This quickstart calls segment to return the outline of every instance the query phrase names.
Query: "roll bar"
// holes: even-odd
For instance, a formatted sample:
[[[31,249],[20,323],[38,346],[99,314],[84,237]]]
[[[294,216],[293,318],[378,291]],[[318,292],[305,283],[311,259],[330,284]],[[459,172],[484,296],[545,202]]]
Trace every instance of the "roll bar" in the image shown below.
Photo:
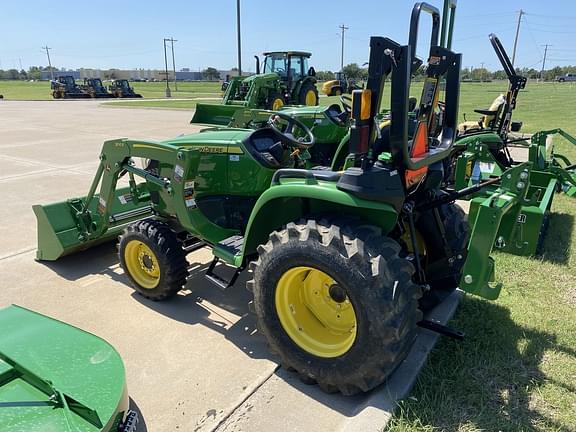
[[[444,3],[442,23],[442,27],[440,41],[440,45],[445,48],[451,49],[454,24],[455,20],[455,13],[457,4],[457,0],[445,0]]]
[[[415,3],[412,11],[410,23],[409,38],[409,46],[411,47],[412,71],[414,72],[422,63],[418,58],[417,60],[416,52],[420,19],[422,12],[429,13],[432,17],[432,27],[430,43],[431,46],[436,46],[439,44],[440,24],[440,11],[435,7],[425,2]]]

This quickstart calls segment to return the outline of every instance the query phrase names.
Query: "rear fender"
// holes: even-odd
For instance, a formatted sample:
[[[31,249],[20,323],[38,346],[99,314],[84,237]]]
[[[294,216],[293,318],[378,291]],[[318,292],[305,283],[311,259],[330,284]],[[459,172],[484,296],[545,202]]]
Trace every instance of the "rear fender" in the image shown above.
[[[289,178],[283,179],[280,184],[273,185],[260,196],[253,210],[246,229],[242,255],[237,258],[236,265],[240,266],[245,258],[255,254],[257,246],[266,242],[270,233],[281,228],[289,222],[314,215],[336,214],[340,216],[360,217],[364,222],[381,227],[384,234],[389,233],[397,223],[398,215],[394,208],[390,204],[364,200],[353,196],[336,188],[336,183],[327,181],[317,181],[313,179]]]

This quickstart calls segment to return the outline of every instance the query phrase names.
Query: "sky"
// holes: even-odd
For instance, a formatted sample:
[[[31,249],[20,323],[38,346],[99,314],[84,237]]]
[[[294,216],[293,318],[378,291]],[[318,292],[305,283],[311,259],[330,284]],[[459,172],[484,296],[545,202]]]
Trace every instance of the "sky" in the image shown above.
[[[162,69],[164,65],[163,38],[173,37],[177,69],[202,70],[210,66],[219,69],[229,69],[237,65],[236,26],[236,0],[180,0],[147,2],[126,0],[52,3],[44,1],[30,0],[24,3],[3,1],[0,31],[0,69],[27,68],[32,65],[47,66],[46,54],[41,47],[49,45],[52,64],[57,67],[77,68]],[[401,43],[407,43],[410,14],[414,2],[406,0],[323,1],[297,0],[281,1],[241,0],[242,70],[255,70],[253,55],[269,50],[303,50],[312,52],[310,63],[318,70],[339,70],[341,51],[340,24],[346,25],[344,64],[356,62],[361,65],[368,60],[369,36],[387,36]],[[576,6],[574,0],[458,0],[453,49],[463,54],[463,67],[485,67],[490,70],[500,69],[499,63],[489,43],[488,33],[495,32],[511,55],[519,10],[523,10],[516,61],[516,67],[541,68],[545,44],[550,44],[546,67],[576,65]],[[424,19],[419,38],[423,40],[429,31],[429,20]],[[427,0],[441,9],[443,0]],[[426,53],[426,44],[422,41],[417,52]]]

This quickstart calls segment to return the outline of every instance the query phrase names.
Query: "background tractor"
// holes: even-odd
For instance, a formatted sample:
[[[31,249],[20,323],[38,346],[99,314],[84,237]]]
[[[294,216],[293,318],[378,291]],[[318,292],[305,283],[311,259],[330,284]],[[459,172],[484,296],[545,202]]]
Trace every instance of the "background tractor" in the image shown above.
[[[137,94],[126,79],[118,79],[112,81],[108,88],[109,92],[114,96],[112,97],[121,98],[142,98],[142,94]]]
[[[73,76],[68,75],[66,76],[59,76],[54,80],[51,81],[52,95],[54,99],[73,98],[89,98],[90,96],[87,92],[83,90],[81,86],[77,85],[75,80]]]
[[[440,13],[427,3],[417,3],[410,24],[410,45],[402,45],[382,36],[370,38],[369,78],[365,89],[353,91],[352,105],[337,113],[324,111],[322,153],[332,164],[324,167],[312,152],[318,141],[311,129],[295,115],[271,111],[266,122],[250,122],[253,128],[214,128],[160,142],[124,139],[104,142],[99,167],[87,196],[59,203],[33,206],[38,222],[38,260],[51,260],[119,236],[119,260],[129,281],[140,294],[155,301],[172,297],[185,287],[188,274],[187,252],[208,246],[214,259],[206,271],[206,278],[224,290],[232,286],[247,267],[251,273],[247,287],[253,294],[253,306],[260,330],[286,367],[295,369],[303,378],[317,382],[325,390],[352,394],[378,386],[405,358],[416,336],[417,325],[428,326],[421,315],[457,287],[487,298],[497,298],[502,285],[494,285],[494,262],[489,256],[500,226],[511,228],[518,215],[526,190],[516,186],[530,171],[530,164],[512,167],[502,176],[458,192],[443,189],[443,161],[451,155],[456,134],[461,56],[451,51],[451,32],[445,24],[440,38]],[[423,63],[415,58],[418,27],[422,11],[432,16],[431,44],[423,92],[413,112],[409,92],[413,69]],[[453,200],[497,183],[499,187],[479,204],[476,217],[468,221]],[[384,82],[391,82],[390,108],[381,113]],[[440,91],[445,82],[445,99],[442,116],[438,116]],[[220,276],[223,264],[234,269],[231,279]],[[329,121],[337,128],[329,147]],[[447,1],[452,23],[455,1]],[[128,186],[119,188],[120,179],[127,176]],[[145,168],[138,168],[138,160],[146,160]],[[436,331],[450,332],[435,323]]]
[[[197,123],[227,125],[236,111],[247,108],[279,110],[285,105],[302,105],[313,106],[318,105],[318,94],[314,68],[308,66],[308,60],[312,54],[306,52],[294,51],[265,52],[262,71],[260,67],[260,59],[256,56],[256,74],[248,77],[234,77],[227,83],[222,105],[197,104],[192,122]]]
[[[348,78],[344,72],[335,72],[335,79],[324,82],[322,86],[322,91],[325,95],[330,96],[338,96],[345,93],[350,93],[354,90],[362,88],[356,84],[355,80]]]
[[[115,96],[108,92],[102,83],[101,78],[84,78],[84,84],[80,87],[93,98],[110,98]]]

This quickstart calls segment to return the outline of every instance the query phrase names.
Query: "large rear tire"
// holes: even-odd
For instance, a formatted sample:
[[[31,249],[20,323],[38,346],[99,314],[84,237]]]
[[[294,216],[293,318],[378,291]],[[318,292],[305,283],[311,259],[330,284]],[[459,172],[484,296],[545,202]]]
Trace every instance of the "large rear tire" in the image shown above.
[[[399,255],[401,247],[394,241],[380,235],[379,229],[371,226],[361,226],[342,223],[336,224],[313,220],[290,223],[283,229],[272,233],[267,243],[258,247],[259,259],[251,265],[254,279],[247,284],[254,294],[254,305],[260,330],[266,338],[272,350],[279,355],[283,366],[297,371],[304,380],[317,382],[324,391],[339,391],[346,395],[369,391],[384,381],[406,356],[416,336],[416,323],[422,318],[418,307],[419,287],[412,282],[413,266]]]
[[[463,266],[466,260],[470,231],[466,216],[461,207],[454,203],[448,203],[438,208],[438,215],[443,224],[443,232],[439,231],[433,210],[421,216],[416,224],[416,228],[422,237],[426,248],[426,275],[430,290],[424,293],[420,301],[420,308],[424,311],[428,311],[444,301],[459,285],[462,275]],[[445,244],[450,250],[449,254],[446,249]]]
[[[120,263],[131,283],[138,293],[147,298],[156,301],[164,300],[177,294],[186,285],[187,267],[186,254],[175,233],[165,224],[159,221],[148,219],[130,224],[120,237],[119,246],[119,255]]]

